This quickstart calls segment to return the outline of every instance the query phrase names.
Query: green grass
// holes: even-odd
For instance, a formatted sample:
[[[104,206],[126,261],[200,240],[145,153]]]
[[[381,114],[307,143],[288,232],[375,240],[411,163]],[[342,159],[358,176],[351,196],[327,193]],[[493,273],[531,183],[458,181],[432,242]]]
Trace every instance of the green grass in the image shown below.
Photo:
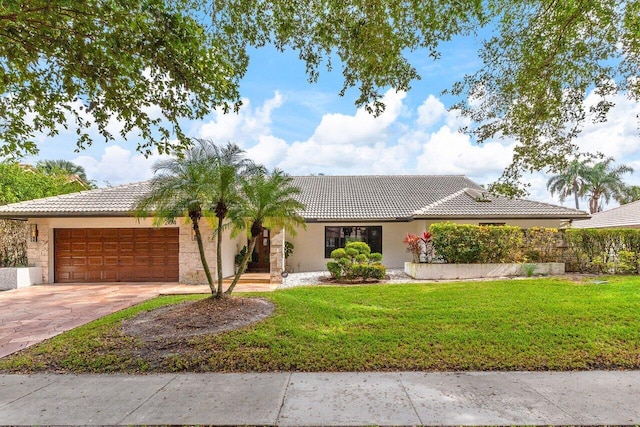
[[[152,367],[136,354],[139,343],[119,333],[118,323],[140,311],[194,297],[163,297],[115,314],[59,336],[9,358],[0,359],[0,370],[11,371],[55,370],[79,372],[148,371],[351,371],[406,370],[563,370],[586,369],[640,369],[640,277],[610,277],[607,284],[576,283],[557,279],[544,279],[423,284],[299,288],[258,295],[272,300],[276,305],[275,314],[268,319],[248,328],[215,336],[202,336],[189,339],[189,352],[170,357],[164,367]]]

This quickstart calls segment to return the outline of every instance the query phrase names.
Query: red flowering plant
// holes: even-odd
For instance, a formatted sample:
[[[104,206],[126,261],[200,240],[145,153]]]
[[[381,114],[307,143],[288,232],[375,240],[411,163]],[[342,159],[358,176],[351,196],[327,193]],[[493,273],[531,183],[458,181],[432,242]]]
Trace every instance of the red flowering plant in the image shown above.
[[[432,233],[424,231],[421,240],[423,244],[423,252],[425,256],[425,262],[431,263],[433,258],[435,255],[435,250],[433,246],[432,237]]]
[[[408,233],[403,241],[407,246],[407,251],[411,253],[413,257],[413,262],[416,263],[420,262],[420,256],[422,252],[422,239],[418,236],[414,234]]]
[[[407,251],[412,254],[414,263],[427,262],[431,262],[435,253],[432,242],[432,233],[424,231],[421,236],[409,233],[408,233],[403,241],[407,246]]]

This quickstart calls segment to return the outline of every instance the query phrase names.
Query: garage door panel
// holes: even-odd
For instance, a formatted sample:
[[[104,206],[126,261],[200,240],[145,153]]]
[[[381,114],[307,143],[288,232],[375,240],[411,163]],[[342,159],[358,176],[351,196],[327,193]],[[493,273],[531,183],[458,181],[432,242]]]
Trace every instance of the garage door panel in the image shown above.
[[[118,264],[118,257],[116,256],[104,256],[103,259],[103,264],[106,266],[111,266],[109,267],[117,266]]]
[[[179,274],[179,232],[177,228],[146,229],[54,229],[55,282],[107,282],[130,281],[177,281]]]
[[[118,252],[118,243],[116,242],[106,241],[102,244],[103,248],[103,251],[106,252]]]
[[[134,246],[133,242],[120,242],[119,245],[119,251],[122,252],[133,253],[134,251]]]
[[[122,255],[118,258],[118,262],[119,266],[130,266],[134,265],[134,258],[136,258],[132,255]]]
[[[102,253],[103,251],[103,246],[102,242],[88,242],[87,245],[87,252],[90,253]]]
[[[104,265],[104,261],[103,257],[99,256],[90,256],[88,257],[87,258],[87,265],[92,266],[100,266]]]

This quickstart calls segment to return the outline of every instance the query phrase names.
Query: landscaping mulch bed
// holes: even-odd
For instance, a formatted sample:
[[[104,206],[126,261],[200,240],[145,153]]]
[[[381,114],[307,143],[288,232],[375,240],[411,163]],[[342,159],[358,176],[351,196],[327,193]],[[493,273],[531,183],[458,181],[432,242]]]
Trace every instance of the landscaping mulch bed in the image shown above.
[[[193,351],[189,343],[189,339],[193,337],[220,333],[242,328],[260,321],[270,316],[274,309],[274,304],[266,299],[258,298],[227,298],[218,299],[208,298],[202,300],[190,301],[163,307],[143,313],[122,322],[122,333],[140,340],[143,344],[139,347],[136,355],[145,359],[152,366],[163,366],[165,358]]]

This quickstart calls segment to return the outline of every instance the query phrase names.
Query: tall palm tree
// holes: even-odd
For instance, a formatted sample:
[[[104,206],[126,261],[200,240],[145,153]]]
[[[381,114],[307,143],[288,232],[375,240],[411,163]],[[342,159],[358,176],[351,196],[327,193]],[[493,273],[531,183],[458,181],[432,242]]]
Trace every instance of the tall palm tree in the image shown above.
[[[621,195],[614,196],[615,200],[622,205],[626,204],[640,200],[640,186],[635,185],[631,185],[626,187]]]
[[[304,226],[304,220],[299,213],[304,209],[305,205],[298,201],[296,197],[300,192],[299,188],[293,185],[293,178],[277,168],[271,172],[262,169],[249,176],[241,179],[241,190],[243,197],[240,202],[230,209],[229,214],[233,224],[234,234],[247,230],[250,238],[248,249],[232,282],[225,294],[230,295],[233,291],[253,252],[257,239],[261,236],[264,229],[283,228],[288,234],[295,235],[297,226]]]
[[[200,142],[186,150],[181,157],[157,161],[152,168],[154,175],[151,181],[151,192],[137,203],[136,213],[137,217],[147,217],[150,213],[154,218],[154,225],[160,225],[164,223],[175,223],[176,219],[185,216],[189,218],[195,235],[202,264],[212,295],[216,295],[216,289],[205,255],[199,221],[211,206],[213,198],[211,161],[209,148],[206,144]]]
[[[550,192],[552,196],[557,193],[561,202],[565,202],[566,198],[573,194],[575,201],[575,208],[579,210],[579,197],[582,193],[583,187],[585,182],[583,176],[588,168],[589,168],[587,160],[580,161],[576,159],[569,163],[566,169],[561,173],[550,178],[547,182],[547,188]]]
[[[95,184],[87,178],[86,172],[83,166],[78,165],[70,161],[61,159],[57,160],[41,160],[37,162],[36,167],[38,169],[49,175],[57,173],[61,173],[68,176],[70,178],[74,178],[83,186],[87,188],[96,188]]]
[[[585,183],[583,189],[583,193],[589,195],[589,205],[590,213],[595,213],[601,211],[600,199],[603,198],[607,203],[613,197],[621,197],[626,187],[621,177],[624,173],[632,173],[634,168],[624,165],[613,167],[614,158],[610,157],[597,163],[592,167],[587,170],[583,176]]]
[[[222,251],[223,230],[226,226],[225,222],[229,209],[243,200],[239,190],[240,179],[260,170],[261,166],[256,165],[253,161],[243,156],[245,152],[235,144],[231,143],[221,147],[209,140],[197,140],[201,145],[206,148],[207,156],[211,172],[209,184],[212,195],[212,210],[215,218],[214,223],[217,240],[217,254],[216,259],[218,288],[216,294],[218,298],[223,297]]]

